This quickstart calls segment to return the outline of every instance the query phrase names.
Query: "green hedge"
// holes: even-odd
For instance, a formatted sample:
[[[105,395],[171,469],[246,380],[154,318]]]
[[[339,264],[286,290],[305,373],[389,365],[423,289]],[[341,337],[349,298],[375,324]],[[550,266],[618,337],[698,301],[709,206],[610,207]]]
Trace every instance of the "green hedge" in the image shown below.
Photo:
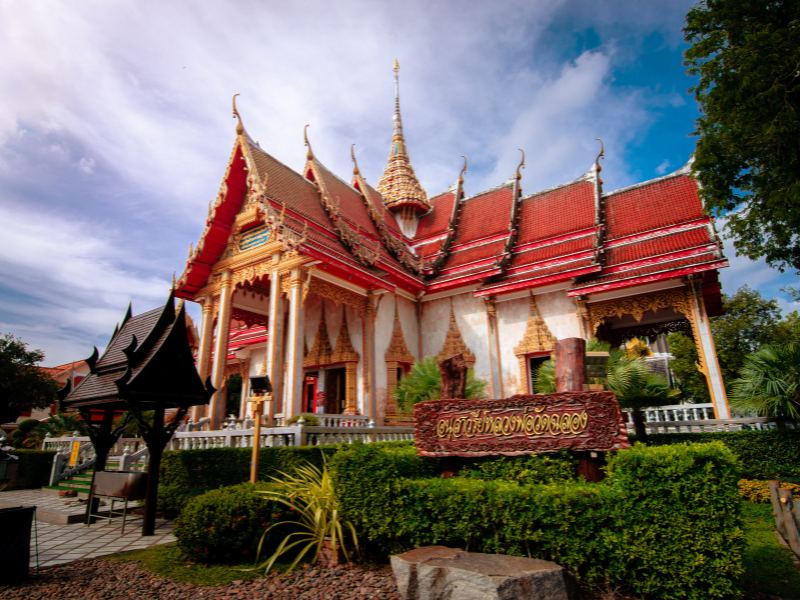
[[[209,449],[170,451],[164,453],[161,466],[158,504],[159,510],[172,515],[177,514],[190,499],[207,491],[221,487],[239,484],[249,479],[252,449],[246,448],[215,448]],[[337,446],[318,446],[316,447],[270,447],[261,449],[259,461],[259,481],[267,481],[280,472],[291,472],[297,465],[309,462],[321,467],[324,455],[329,457],[337,450]]]
[[[255,561],[258,544],[264,531],[271,523],[285,520],[289,515],[284,507],[275,502],[267,500],[256,490],[269,488],[267,484],[240,484],[210,491],[189,500],[176,521],[174,532],[180,548],[187,557],[203,563],[229,563],[236,564]],[[274,547],[264,547],[261,556],[269,556]]]
[[[11,453],[19,458],[17,476],[10,484],[7,489],[19,489],[38,488],[48,485],[51,472],[53,459],[55,452],[49,451],[26,449],[14,449]]]
[[[669,434],[654,434],[649,436],[647,445],[663,445],[681,443],[693,443],[719,441],[726,445],[738,457],[742,469],[741,476],[747,479],[780,479],[800,482],[800,430],[772,431],[758,431],[752,430],[736,432]]]
[[[740,526],[736,460],[730,451],[719,443],[690,446],[638,447],[618,453],[609,463],[609,477],[601,484],[575,482],[532,485],[458,477],[448,479],[434,478],[432,465],[416,456],[412,449],[361,446],[342,451],[331,459],[344,516],[354,522],[363,541],[372,549],[389,554],[422,545],[443,544],[478,551],[526,555],[553,560],[567,568],[589,586],[625,586],[638,596],[656,598],[721,598],[736,595],[736,581],[742,570],[742,532]]]

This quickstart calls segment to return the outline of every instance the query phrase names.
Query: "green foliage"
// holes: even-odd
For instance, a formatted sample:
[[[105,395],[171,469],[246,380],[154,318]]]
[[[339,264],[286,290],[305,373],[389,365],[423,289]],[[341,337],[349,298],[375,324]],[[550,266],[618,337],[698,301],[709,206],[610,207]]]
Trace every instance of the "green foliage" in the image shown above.
[[[17,427],[11,434],[11,441],[16,447],[34,449],[41,448],[45,438],[48,434],[53,437],[69,435],[77,431],[79,435],[86,435],[87,430],[86,423],[75,414],[60,412],[50,417],[47,421],[39,421],[35,419],[28,419],[19,423]]]
[[[800,62],[800,14],[796,0],[776,0],[769,2],[751,2],[747,0],[706,0],[697,4],[688,14],[684,34],[690,47],[684,56],[690,73],[699,77],[698,85],[693,90],[702,112],[697,124],[698,142],[693,166],[701,185],[700,192],[708,209],[727,214],[726,231],[733,239],[738,253],[755,259],[763,256],[770,265],[782,268],[789,267],[800,270],[800,215],[800,145],[800,78],[796,75]]]
[[[564,451],[558,453],[546,455],[535,455],[516,457],[489,457],[471,460],[459,471],[458,475],[463,477],[490,480],[502,480],[527,484],[545,484],[575,480],[576,459],[568,452]]]
[[[555,362],[553,359],[548,359],[540,364],[534,377],[534,389],[535,393],[552,393],[556,391]]]
[[[331,461],[344,515],[353,522],[359,535],[373,550],[386,554],[428,544],[442,544],[478,551],[525,555],[557,561],[589,586],[624,585],[639,596],[664,598],[725,598],[735,594],[735,581],[741,570],[741,535],[735,461],[731,453],[719,443],[686,447],[649,448],[641,446],[620,453],[611,462],[609,478],[601,484],[573,482],[538,485],[463,477],[445,479],[430,476],[433,465],[415,456],[410,448],[386,450],[371,445],[342,450]]]
[[[648,445],[661,445],[717,441],[723,443],[737,456],[741,469],[741,476],[748,479],[779,479],[800,482],[800,431],[785,431],[742,431],[738,432],[653,434],[649,436]]]
[[[56,452],[31,449],[15,449],[11,454],[18,457],[18,467],[16,479],[10,483],[7,489],[27,489],[38,488],[48,485],[52,466],[53,458]]]
[[[277,561],[288,553],[297,553],[286,570],[291,571],[306,557],[317,563],[327,551],[337,561],[340,553],[349,561],[348,545],[354,550],[358,550],[358,541],[353,524],[342,519],[333,481],[326,464],[321,468],[309,464],[298,467],[294,473],[281,473],[279,477],[273,478],[273,488],[260,492],[268,499],[282,506],[290,512],[290,518],[272,524],[265,530],[257,549],[260,556],[266,543],[280,539],[276,550],[262,565],[268,573]],[[275,533],[279,527],[281,533]]]
[[[183,553],[192,560],[204,563],[240,563],[254,560],[261,535],[265,527],[286,517],[288,513],[281,505],[258,493],[258,487],[251,484],[241,484],[210,491],[193,498],[184,507],[175,523],[174,534]]]
[[[249,479],[251,450],[247,448],[216,448],[196,450],[168,451],[164,453],[161,465],[158,505],[159,510],[172,515],[177,514],[189,499],[206,491],[241,483]],[[323,463],[323,455],[329,455],[336,451],[336,446],[318,446],[316,447],[274,447],[262,448],[260,452],[258,480],[265,481],[281,472],[292,472],[297,466],[307,463],[315,464],[320,467]]]
[[[441,398],[441,374],[435,357],[427,357],[414,364],[410,373],[400,381],[395,391],[395,398],[403,412],[411,412],[415,404],[419,402]],[[466,385],[466,399],[482,398],[485,394],[486,382],[475,377],[473,369],[468,369]]]
[[[746,413],[754,412],[760,416],[783,417],[800,420],[800,342],[793,342],[785,345],[764,346],[754,353],[747,356],[740,370],[739,377],[731,383],[729,398],[732,407]]]
[[[58,384],[35,365],[44,359],[44,354],[38,350],[28,350],[26,343],[10,334],[5,334],[0,339],[0,423],[15,421],[21,412],[35,408],[43,408],[54,402]]]
[[[723,295],[723,314],[712,319],[711,327],[724,380],[728,383],[737,377],[745,357],[763,345],[771,342],[781,318],[781,313],[776,300],[766,300],[756,291],[744,285],[732,296]]]
[[[300,415],[294,415],[286,421],[287,425],[293,425],[297,423],[302,416],[305,426],[320,426],[320,421],[318,417],[310,413],[303,413]]]
[[[671,332],[667,337],[670,352],[672,356],[669,366],[677,382],[678,387],[686,400],[696,403],[706,403],[711,402],[706,381],[702,373],[698,370],[697,365],[699,361],[695,344],[692,338],[681,332]]]
[[[642,358],[629,358],[619,351],[613,351],[609,357],[607,381],[608,388],[614,392],[621,406],[636,410],[649,406],[663,404],[671,400],[678,393],[674,390],[670,389],[664,377],[649,370],[646,364]]]

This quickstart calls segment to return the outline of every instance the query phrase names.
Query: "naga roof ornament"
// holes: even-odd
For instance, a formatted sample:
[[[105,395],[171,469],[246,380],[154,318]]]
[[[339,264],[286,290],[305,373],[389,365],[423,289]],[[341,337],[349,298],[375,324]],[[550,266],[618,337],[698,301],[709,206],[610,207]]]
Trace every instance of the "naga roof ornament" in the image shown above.
[[[395,83],[394,130],[387,165],[379,181],[377,189],[381,194],[387,207],[393,209],[408,207],[419,213],[427,212],[431,207],[426,193],[420,184],[416,176],[407,151],[403,131],[400,111],[399,88],[399,63],[396,58],[393,67]]]

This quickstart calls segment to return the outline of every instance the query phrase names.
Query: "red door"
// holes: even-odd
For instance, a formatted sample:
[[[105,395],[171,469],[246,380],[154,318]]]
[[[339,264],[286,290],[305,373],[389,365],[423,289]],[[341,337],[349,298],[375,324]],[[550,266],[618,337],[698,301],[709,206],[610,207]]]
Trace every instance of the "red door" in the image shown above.
[[[314,414],[316,412],[317,404],[317,383],[318,379],[317,376],[306,376],[304,386],[304,404],[302,412]]]

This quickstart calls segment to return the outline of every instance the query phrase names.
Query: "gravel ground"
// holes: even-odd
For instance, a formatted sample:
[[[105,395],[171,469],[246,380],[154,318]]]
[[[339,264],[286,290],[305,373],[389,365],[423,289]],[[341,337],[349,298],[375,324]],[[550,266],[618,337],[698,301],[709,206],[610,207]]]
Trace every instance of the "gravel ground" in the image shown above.
[[[135,562],[112,562],[99,558],[85,560],[43,569],[24,584],[13,586],[0,586],[0,597],[4,600],[72,600],[119,600],[128,599],[145,600],[158,599],[173,600],[213,598],[217,600],[259,599],[306,600],[400,600],[390,567],[373,567],[353,566],[325,569],[311,567],[288,574],[278,575],[225,586],[206,587],[174,582],[144,570]]]

